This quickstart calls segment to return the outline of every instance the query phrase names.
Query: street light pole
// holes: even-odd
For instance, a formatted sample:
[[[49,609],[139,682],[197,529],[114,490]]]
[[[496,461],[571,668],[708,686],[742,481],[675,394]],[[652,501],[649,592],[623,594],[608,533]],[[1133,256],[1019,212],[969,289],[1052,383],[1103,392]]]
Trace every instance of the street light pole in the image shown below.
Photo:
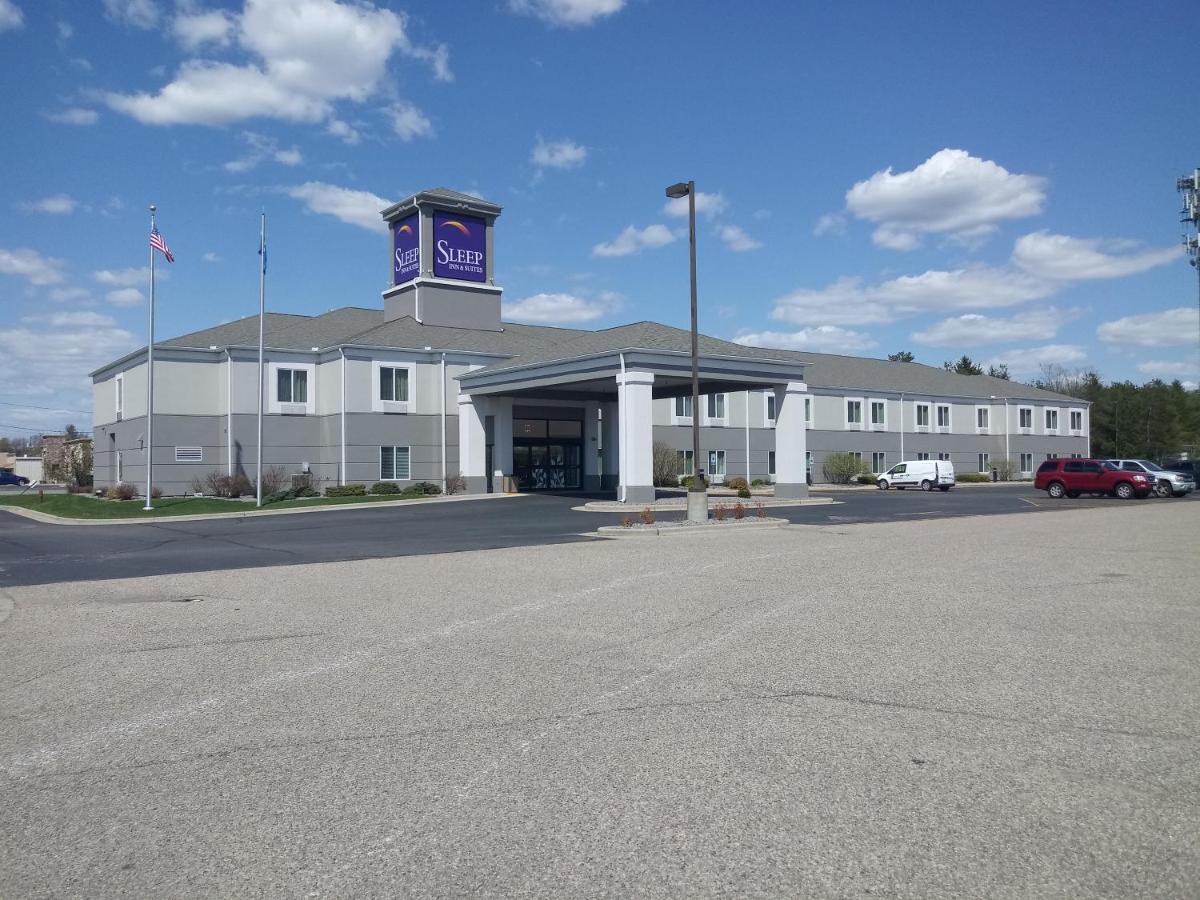
[[[701,464],[699,419],[700,414],[697,285],[695,181],[673,184],[666,189],[666,197],[673,199],[679,199],[686,195],[688,200],[690,267],[691,364],[692,390],[692,428],[693,474],[688,493],[688,521],[707,521],[708,516],[707,499],[707,484]]]

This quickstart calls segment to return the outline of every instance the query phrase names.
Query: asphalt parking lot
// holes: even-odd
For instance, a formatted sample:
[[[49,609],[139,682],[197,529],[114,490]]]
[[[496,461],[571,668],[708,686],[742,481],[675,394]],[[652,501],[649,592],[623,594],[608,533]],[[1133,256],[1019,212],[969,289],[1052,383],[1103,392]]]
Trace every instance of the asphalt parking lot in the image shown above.
[[[87,580],[336,561],[573,543],[596,539],[588,535],[601,525],[619,524],[623,515],[575,512],[582,500],[576,496],[528,495],[509,499],[321,512],[301,515],[185,522],[163,519],[143,524],[61,526],[37,523],[0,510],[0,586]],[[949,492],[868,491],[832,493],[837,505],[783,508],[771,511],[796,523],[837,526],[849,523],[1023,513],[1058,512],[1089,508],[1133,509],[1142,504],[1185,504],[1194,509],[1195,495],[1186,499],[1126,501],[1103,498],[1052,501],[1028,485],[959,487]],[[683,516],[678,512],[659,514],[663,521]]]
[[[1146,502],[1015,515],[919,518],[632,541],[588,541],[427,555],[0,588],[0,830],[0,896],[827,897],[1187,897],[1200,886],[1200,692],[1195,691],[1200,635],[1200,577],[1192,502]]]

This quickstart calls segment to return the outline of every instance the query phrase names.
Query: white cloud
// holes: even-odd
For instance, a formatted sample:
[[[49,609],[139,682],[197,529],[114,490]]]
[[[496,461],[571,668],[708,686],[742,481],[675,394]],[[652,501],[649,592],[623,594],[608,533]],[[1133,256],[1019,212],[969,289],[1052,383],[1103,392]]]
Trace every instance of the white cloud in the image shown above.
[[[15,30],[24,26],[23,14],[20,8],[15,5],[11,0],[0,0],[0,32],[11,30]]]
[[[1097,329],[1097,335],[1103,343],[1147,347],[1195,345],[1200,324],[1200,311],[1195,307],[1178,307],[1157,312],[1124,317],[1101,324]]]
[[[762,243],[751,237],[741,228],[735,225],[724,225],[719,228],[718,233],[721,239],[730,250],[737,252],[744,252],[762,248]]]
[[[431,73],[436,81],[448,83],[454,81],[455,77],[449,65],[449,48],[445,43],[432,48],[412,47],[408,52],[413,58],[424,61],[429,62],[431,66]]]
[[[98,270],[92,273],[94,280],[101,284],[112,287],[127,287],[146,284],[149,280],[149,267],[132,267],[123,269],[107,270]],[[156,272],[156,277],[160,279],[166,277],[165,272]]]
[[[332,119],[326,125],[325,132],[330,135],[338,138],[351,145],[358,144],[361,140],[361,136],[357,130],[344,121],[336,119]]]
[[[221,257],[217,253],[209,251],[204,253],[202,256],[202,261],[209,263],[216,263],[221,261]]]
[[[94,110],[78,107],[71,107],[58,112],[46,114],[46,118],[53,122],[72,125],[83,126],[93,125],[99,120],[99,114]]]
[[[49,196],[37,201],[22,203],[21,208],[29,212],[43,213],[53,215],[64,215],[73,213],[78,203],[66,193]]]
[[[103,0],[103,5],[106,12],[110,17],[119,22],[139,29],[148,30],[154,27],[159,21],[160,11],[155,0]]]
[[[727,204],[722,193],[708,193],[701,191],[697,191],[695,201],[697,215],[702,215],[710,219],[725,211]],[[663,207],[663,214],[677,218],[687,218],[689,214],[689,197],[684,197],[669,199]]]
[[[301,152],[295,145],[289,149],[279,150],[274,153],[274,157],[275,161],[283,165],[289,166],[295,166],[299,164],[304,160]]]
[[[1040,231],[1019,238],[1014,247],[1012,258],[1019,267],[1037,277],[1067,281],[1124,277],[1178,260],[1183,248],[1135,249],[1128,241],[1078,238]]]
[[[625,5],[626,0],[509,0],[509,9],[516,13],[535,17],[553,26],[565,27],[588,26],[600,19],[618,13]]]
[[[51,314],[48,318],[49,323],[55,327],[83,326],[102,327],[112,327],[117,323],[110,316],[90,311],[76,311],[74,312],[60,312]]]
[[[793,332],[768,331],[740,334],[734,338],[735,342],[743,345],[790,350],[852,354],[858,354],[877,346],[877,342],[866,333],[829,325],[822,325]]]
[[[106,296],[107,301],[114,306],[123,307],[127,307],[138,306],[145,302],[144,296],[140,290],[130,287],[113,290],[109,292]]]
[[[394,131],[403,141],[408,142],[421,137],[431,137],[434,131],[431,121],[418,107],[408,101],[401,101],[392,105],[388,110]]]
[[[64,261],[54,258],[44,257],[35,250],[24,248],[11,249],[0,248],[0,274],[12,275],[24,278],[34,285],[40,286],[58,284],[64,281]]]
[[[542,293],[503,305],[503,314],[507,320],[535,323],[572,324],[591,322],[620,308],[622,301],[620,295],[613,293],[604,293],[592,299],[564,293]]]
[[[676,237],[666,226],[659,224],[652,224],[640,230],[631,225],[626,227],[613,241],[600,243],[594,246],[592,251],[593,255],[603,257],[619,257],[638,253],[643,249],[661,247],[674,241]]]
[[[91,295],[87,289],[80,287],[63,287],[51,289],[47,294],[52,301],[61,303],[86,301],[90,300]]]
[[[1017,313],[1010,317],[993,317],[974,313],[941,320],[925,330],[911,334],[911,340],[921,344],[946,347],[966,347],[1026,340],[1045,340],[1053,338],[1060,327],[1078,317],[1079,311],[1046,307]]]
[[[1043,365],[1050,364],[1067,367],[1084,362],[1088,356],[1080,346],[1071,344],[1052,344],[1033,348],[1007,350],[981,362],[986,371],[987,367],[1003,365],[1007,366],[1010,373],[1015,376],[1030,375],[1038,373]]]
[[[846,228],[846,216],[842,213],[831,213],[820,216],[813,230],[814,236],[822,236],[828,234],[841,234],[845,232]]]
[[[1194,362],[1188,362],[1157,360],[1153,360],[1140,363],[1137,367],[1138,371],[1153,378],[1159,378],[1169,381],[1177,379],[1182,380],[1195,380],[1200,371],[1200,367]]]
[[[185,49],[193,51],[206,44],[224,47],[229,44],[236,24],[235,18],[225,10],[213,10],[197,11],[185,10],[177,14],[172,20],[171,27],[174,36]]]
[[[539,135],[536,143],[531,154],[531,163],[540,168],[570,169],[579,167],[583,165],[588,153],[587,148],[568,139],[547,142]]]
[[[290,196],[304,202],[309,210],[315,213],[332,216],[343,222],[361,227],[371,231],[386,232],[386,225],[380,217],[380,212],[392,203],[370,192],[356,190],[319,182],[308,182],[283,189]]]
[[[250,131],[243,131],[241,136],[248,146],[247,155],[222,164],[225,170],[232,173],[242,173],[253,169],[266,159],[270,158],[284,165],[293,166],[302,162],[302,155],[298,148],[294,147],[289,150],[279,150],[275,139]]]
[[[853,215],[878,224],[872,239],[880,246],[907,251],[918,245],[923,234],[942,233],[965,238],[979,237],[993,231],[999,222],[1039,214],[1045,197],[1045,179],[1037,176],[1013,174],[995,163],[970,156],[965,150],[943,149],[912,170],[895,174],[890,167],[854,185],[846,194],[846,207]]]

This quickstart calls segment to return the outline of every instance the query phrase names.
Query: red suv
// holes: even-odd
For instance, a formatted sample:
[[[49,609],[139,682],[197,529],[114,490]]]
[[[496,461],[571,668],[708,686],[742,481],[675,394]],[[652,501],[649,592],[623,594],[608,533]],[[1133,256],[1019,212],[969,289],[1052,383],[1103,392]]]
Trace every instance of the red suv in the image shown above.
[[[1078,458],[1047,459],[1039,468],[1036,474],[1034,485],[1037,490],[1046,490],[1050,497],[1058,499],[1064,496],[1074,498],[1084,493],[1100,495],[1111,495],[1124,499],[1135,497],[1142,498],[1148,495],[1154,487],[1153,481],[1144,473],[1127,471],[1115,468],[1099,460]]]

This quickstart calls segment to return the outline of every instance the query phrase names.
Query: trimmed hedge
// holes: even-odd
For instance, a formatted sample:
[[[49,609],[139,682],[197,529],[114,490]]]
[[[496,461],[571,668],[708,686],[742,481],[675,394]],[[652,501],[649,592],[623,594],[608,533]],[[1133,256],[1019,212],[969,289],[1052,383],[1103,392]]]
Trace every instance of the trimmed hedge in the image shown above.
[[[370,487],[368,493],[372,495],[399,495],[402,491],[400,485],[394,482],[377,482]]]
[[[332,485],[325,489],[325,497],[341,497],[366,496],[366,486],[363,484]]]
[[[983,483],[990,482],[991,478],[989,474],[979,473],[956,473],[955,478],[957,482],[972,483]]]

